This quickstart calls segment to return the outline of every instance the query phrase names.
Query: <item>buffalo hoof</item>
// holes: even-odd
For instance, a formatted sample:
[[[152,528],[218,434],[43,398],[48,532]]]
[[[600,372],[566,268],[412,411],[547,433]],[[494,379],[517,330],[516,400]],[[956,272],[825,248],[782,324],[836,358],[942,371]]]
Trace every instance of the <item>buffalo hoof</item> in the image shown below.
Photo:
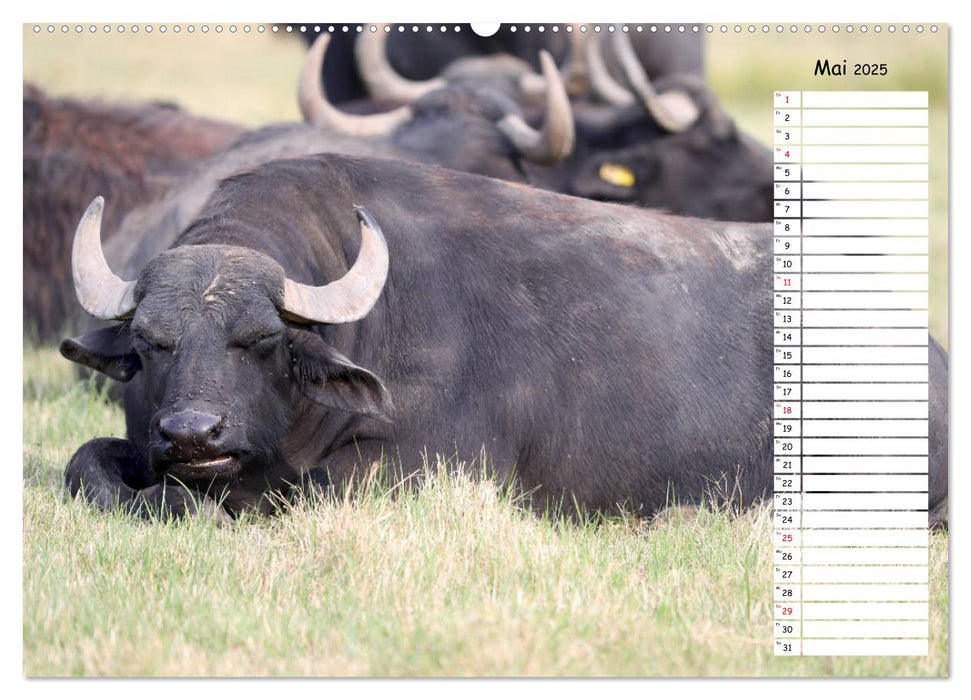
[[[213,520],[220,524],[229,524],[234,520],[225,509],[211,498],[203,494],[189,490],[179,485],[165,483],[152,486],[136,493],[132,503],[132,511],[145,518],[167,518],[200,517]]]

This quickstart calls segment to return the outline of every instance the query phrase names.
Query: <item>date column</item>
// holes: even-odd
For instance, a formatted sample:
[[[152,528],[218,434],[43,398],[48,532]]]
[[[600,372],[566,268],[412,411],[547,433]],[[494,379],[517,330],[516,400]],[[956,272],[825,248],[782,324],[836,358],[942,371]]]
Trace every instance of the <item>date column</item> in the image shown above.
[[[774,96],[774,167],[773,342],[774,346],[773,389],[774,465],[774,651],[775,655],[792,656],[801,655],[801,381],[801,312],[801,251],[801,92],[775,91]]]
[[[929,116],[927,91],[807,91],[802,93],[802,430],[802,655],[807,656],[924,656],[928,655],[929,588],[927,527],[929,448],[928,247]]]

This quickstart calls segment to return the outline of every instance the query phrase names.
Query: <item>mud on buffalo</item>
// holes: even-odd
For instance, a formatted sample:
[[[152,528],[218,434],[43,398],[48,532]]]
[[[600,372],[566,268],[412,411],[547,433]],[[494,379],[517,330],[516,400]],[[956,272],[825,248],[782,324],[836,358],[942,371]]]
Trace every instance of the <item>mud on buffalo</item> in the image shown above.
[[[103,201],[92,203],[76,230],[73,265],[78,297],[87,312],[114,325],[62,343],[62,355],[124,382],[127,440],[95,439],[80,447],[66,468],[68,487],[103,508],[192,510],[200,506],[234,515],[248,508],[272,511],[274,496],[304,478],[338,485],[375,462],[405,472],[421,467],[421,455],[438,453],[478,464],[483,453],[500,479],[515,476],[539,508],[564,503],[587,510],[655,513],[673,498],[696,502],[724,482],[743,504],[770,493],[772,478],[772,344],[770,275],[765,273],[772,250],[771,225],[710,222],[542,192],[514,183],[399,161],[320,155],[269,163],[225,179],[178,240],[129,281],[119,278],[106,263],[99,243]],[[930,510],[939,520],[947,500],[947,358],[930,339]]]

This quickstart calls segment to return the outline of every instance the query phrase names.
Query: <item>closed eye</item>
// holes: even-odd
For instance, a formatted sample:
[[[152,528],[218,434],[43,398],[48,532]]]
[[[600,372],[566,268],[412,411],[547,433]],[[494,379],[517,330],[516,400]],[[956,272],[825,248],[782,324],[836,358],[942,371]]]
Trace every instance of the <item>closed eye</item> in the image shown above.
[[[268,347],[278,342],[282,335],[282,330],[275,330],[259,334],[255,334],[242,338],[234,340],[233,345],[242,348],[250,348],[259,349]]]
[[[150,338],[135,331],[132,336],[136,350],[144,352],[150,351],[165,352],[171,351],[174,347],[174,343],[156,338]]]

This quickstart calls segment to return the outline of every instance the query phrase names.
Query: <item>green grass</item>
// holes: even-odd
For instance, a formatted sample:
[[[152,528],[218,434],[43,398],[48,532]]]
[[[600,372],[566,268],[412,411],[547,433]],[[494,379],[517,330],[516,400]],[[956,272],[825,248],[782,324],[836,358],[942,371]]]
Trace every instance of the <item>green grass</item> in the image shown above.
[[[279,518],[248,518],[228,528],[202,520],[145,523],[96,511],[66,498],[61,485],[64,465],[88,438],[124,434],[124,415],[76,377],[52,347],[24,346],[23,670],[26,675],[413,675],[940,676],[948,674],[948,538],[931,536],[930,656],[926,658],[776,658],[772,654],[770,517],[764,512],[736,519],[723,512],[704,511],[697,520],[676,517],[653,529],[628,517],[591,524],[537,518],[489,483],[460,476],[429,478],[423,489],[393,495],[378,487],[362,488],[355,498],[306,500]],[[198,113],[254,124],[298,117],[293,93],[303,50],[297,40],[251,35],[36,36],[25,30],[24,76],[55,94],[172,100]],[[758,41],[712,36],[707,58],[712,85],[740,126],[769,142],[768,93],[777,88],[806,89],[792,82],[818,51],[799,37],[769,38],[783,51],[767,62]],[[947,330],[947,258],[946,143],[932,143],[932,331],[944,342]],[[878,49],[896,55],[893,89],[930,89],[934,108],[933,134],[946,133],[941,84],[934,74],[941,57],[924,45],[879,44]]]
[[[24,415],[24,673],[29,676],[107,676],[310,675],[349,676],[501,675],[744,676],[750,675],[937,676],[947,674],[947,537],[934,534],[931,552],[931,655],[926,658],[775,658],[772,653],[771,517],[765,509],[739,518],[705,509],[695,519],[678,513],[655,528],[629,517],[579,523],[538,517],[489,481],[458,475],[424,475],[421,488],[394,493],[373,483],[357,487],[353,498],[306,498],[280,517],[247,517],[227,528],[202,519],[179,522],[143,522],[119,515],[105,515],[65,497],[60,484],[64,463],[85,438],[122,433],[122,413],[74,379],[71,368],[50,349],[25,348]]]

